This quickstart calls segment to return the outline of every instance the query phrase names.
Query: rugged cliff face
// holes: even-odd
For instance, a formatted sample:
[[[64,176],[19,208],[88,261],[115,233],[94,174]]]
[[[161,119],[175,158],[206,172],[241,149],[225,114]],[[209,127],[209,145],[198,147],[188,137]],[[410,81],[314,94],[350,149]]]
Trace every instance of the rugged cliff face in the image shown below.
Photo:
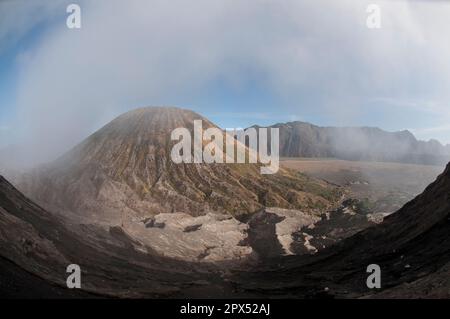
[[[0,175],[0,297],[36,298],[103,297],[178,297],[187,296],[186,292],[205,289],[209,291],[217,289],[216,293],[224,288],[229,294],[231,290],[226,283],[222,288],[214,287],[214,282],[221,282],[220,275],[222,269],[229,268],[228,264],[191,263],[162,256],[144,244],[133,239],[120,227],[103,228],[92,225],[73,225],[63,222],[55,215],[46,211],[28,199]],[[67,290],[66,282],[67,274],[66,269],[69,264],[77,264],[81,267],[82,277],[82,290]]]
[[[309,157],[336,158],[350,160],[361,160],[384,161],[436,165],[445,165],[450,159],[450,146],[443,146],[438,141],[432,140],[427,142],[418,140],[409,131],[393,132],[388,132],[372,127],[321,127],[303,122],[291,122],[287,123],[280,123],[272,126],[280,129],[280,155],[284,157]]]
[[[237,274],[235,280],[242,283],[242,289],[248,292],[256,292],[265,295],[316,297],[367,297],[450,298],[450,292],[450,173],[450,163],[443,173],[424,192],[395,213],[386,218],[382,224],[367,229],[314,256],[310,256],[277,258],[244,274]],[[369,290],[366,285],[366,267],[371,264],[377,264],[381,267],[382,283],[382,290]]]
[[[135,240],[119,227],[102,228],[91,225],[67,225],[29,200],[4,179],[0,177],[0,266],[1,292],[3,296],[55,297],[132,296],[162,297],[269,297],[371,297],[450,298],[450,292],[450,217],[450,164],[443,174],[419,196],[387,219],[380,225],[365,230],[333,247],[314,256],[287,256],[265,260],[257,265],[232,263],[194,263],[161,256],[144,243]],[[70,262],[80,264],[83,270],[83,290],[79,292],[65,290],[65,269]],[[382,289],[378,291],[369,290],[366,285],[366,267],[370,264],[379,264],[382,270]],[[185,231],[195,231],[193,226]],[[277,250],[283,247],[269,247]],[[290,243],[282,242],[283,246]]]

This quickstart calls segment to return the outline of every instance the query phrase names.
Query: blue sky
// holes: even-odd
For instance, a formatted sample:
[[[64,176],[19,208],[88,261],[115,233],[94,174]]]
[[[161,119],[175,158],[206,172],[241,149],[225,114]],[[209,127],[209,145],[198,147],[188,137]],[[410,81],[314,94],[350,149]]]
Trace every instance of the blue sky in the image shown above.
[[[256,124],[265,125],[296,120],[327,126],[377,126],[390,131],[409,129],[420,139],[436,138],[444,143],[450,143],[450,60],[450,45],[448,39],[450,5],[444,2],[402,1],[378,1],[382,10],[382,29],[371,30],[366,27],[367,5],[374,1],[215,1],[197,0],[187,7],[184,1],[101,1],[78,1],[82,9],[82,29],[70,31],[65,25],[67,1],[36,0],[32,2],[16,0],[0,2],[0,146],[28,143],[45,152],[56,154],[73,145],[122,112],[145,105],[173,105],[192,109],[206,116],[222,127],[244,127]]]
[[[14,114],[14,109],[15,99],[16,91],[15,93],[17,78],[17,69],[15,63],[16,54],[20,49],[20,45],[14,45],[13,47],[9,47],[1,52],[0,59],[0,94],[1,98],[0,121],[0,127],[7,127],[12,121]]]
[[[1,102],[0,117],[2,126],[8,126],[13,122],[15,114],[15,99],[17,94],[18,68],[17,60],[21,52],[25,52],[31,48],[39,40],[41,32],[45,30],[45,26],[41,25],[32,30],[22,38],[18,39],[18,42],[14,42],[6,45],[0,53],[0,90]]]

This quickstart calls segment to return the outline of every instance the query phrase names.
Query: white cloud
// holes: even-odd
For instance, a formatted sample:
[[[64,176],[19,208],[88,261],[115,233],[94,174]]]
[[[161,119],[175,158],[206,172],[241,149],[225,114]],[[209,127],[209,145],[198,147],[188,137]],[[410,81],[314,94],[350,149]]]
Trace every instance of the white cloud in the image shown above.
[[[410,111],[418,111],[422,113],[426,113],[431,114],[442,117],[442,116],[450,118],[450,104],[442,105],[444,104],[439,104],[435,101],[416,99],[391,98],[378,98],[372,99],[372,102],[378,102],[403,109],[405,112]]]
[[[425,140],[435,139],[439,139],[439,141],[445,144],[450,144],[450,125],[446,124],[442,124],[444,125],[440,125],[432,127],[420,128],[410,129],[411,132],[415,134],[418,138]]]
[[[169,104],[180,97],[201,94],[214,79],[221,78],[237,87],[253,80],[247,76],[246,70],[258,69],[263,76],[259,80],[275,93],[290,102],[291,107],[278,111],[302,116],[302,108],[316,108],[334,115],[338,124],[340,118],[350,117],[359,112],[362,102],[369,97],[389,96],[395,98],[431,100],[440,105],[449,98],[450,72],[450,45],[447,32],[450,28],[450,7],[444,3],[432,4],[382,1],[382,30],[370,30],[366,28],[366,6],[372,1],[313,1],[286,0],[282,1],[199,0],[193,1],[80,1],[83,22],[81,30],[68,30],[63,23],[55,26],[32,51],[26,52],[22,61],[18,92],[19,125],[36,151],[49,157],[71,146],[118,113],[127,109],[150,104]],[[302,105],[305,96],[311,97],[315,105]],[[211,106],[210,112],[223,112]]]
[[[27,0],[4,0],[0,2],[0,53],[6,48],[17,43],[19,40],[31,30],[41,23],[53,17],[57,14],[57,10],[63,8],[61,5],[65,2],[61,0],[48,1],[44,0],[35,0],[31,1]]]

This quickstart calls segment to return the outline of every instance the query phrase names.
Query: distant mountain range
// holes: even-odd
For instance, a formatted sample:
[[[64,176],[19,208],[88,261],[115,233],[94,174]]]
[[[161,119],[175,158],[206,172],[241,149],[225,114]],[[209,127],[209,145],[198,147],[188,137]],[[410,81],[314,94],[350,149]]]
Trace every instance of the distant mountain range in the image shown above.
[[[435,165],[445,165],[450,159],[450,145],[444,146],[436,140],[424,141],[417,140],[410,131],[388,132],[375,127],[322,127],[303,122],[295,121],[296,122],[280,123],[270,126],[279,129],[280,135],[280,156],[285,157],[335,158],[349,160],[380,161]]]

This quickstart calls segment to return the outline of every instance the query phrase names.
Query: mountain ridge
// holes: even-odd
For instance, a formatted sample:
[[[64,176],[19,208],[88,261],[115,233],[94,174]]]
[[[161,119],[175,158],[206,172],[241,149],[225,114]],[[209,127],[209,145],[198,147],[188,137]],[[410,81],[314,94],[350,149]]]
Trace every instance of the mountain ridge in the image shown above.
[[[408,130],[389,132],[377,127],[364,126],[360,127],[352,127],[318,126],[307,122],[297,121],[278,123],[268,127],[278,128],[280,132],[280,156],[285,157],[334,158],[349,160],[379,161],[409,163],[414,164],[439,165],[444,166],[450,159],[450,145],[442,145],[439,141],[432,139],[428,141],[419,140]],[[260,127],[254,124],[255,128]]]

